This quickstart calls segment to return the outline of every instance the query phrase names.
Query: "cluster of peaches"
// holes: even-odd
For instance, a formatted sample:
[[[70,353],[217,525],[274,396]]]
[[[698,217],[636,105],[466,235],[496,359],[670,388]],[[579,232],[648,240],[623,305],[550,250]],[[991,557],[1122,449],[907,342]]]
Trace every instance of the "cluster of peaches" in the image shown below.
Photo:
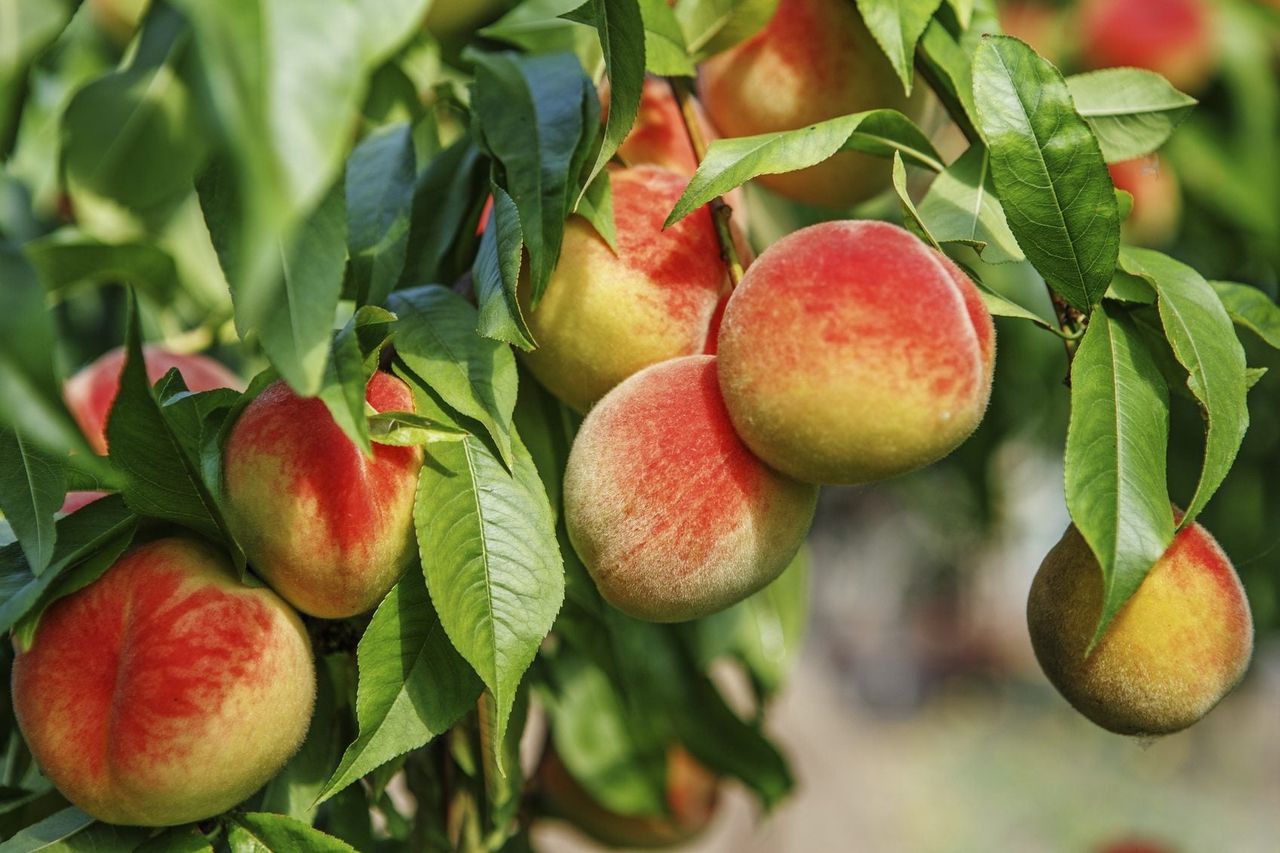
[[[795,555],[812,521],[819,484],[865,483],[913,470],[947,455],[978,426],[991,391],[995,330],[976,286],[952,260],[894,224],[840,220],[804,228],[769,246],[731,289],[711,213],[704,208],[664,231],[662,224],[697,165],[677,104],[661,82],[648,82],[637,127],[619,153],[625,165],[611,172],[617,252],[578,216],[567,223],[560,261],[538,305],[520,293],[538,349],[521,356],[536,380],[584,417],[564,477],[564,513],[572,544],[607,601],[635,617],[670,623],[722,610],[770,583]],[[308,731],[315,686],[311,647],[298,614],[334,620],[370,611],[416,560],[413,507],[422,449],[379,445],[365,457],[319,402],[276,382],[245,407],[223,447],[223,503],[228,524],[264,587],[242,584],[228,556],[193,538],[164,538],[131,548],[97,581],[53,604],[14,667],[13,698],[20,726],[41,768],[70,801],[109,823],[176,825],[218,814],[244,799],[279,771]],[[1240,678],[1252,648],[1248,609],[1234,569],[1206,531],[1195,524],[1182,531],[1097,647],[1085,655],[1103,601],[1099,565],[1074,527],[1045,560],[1028,605],[1033,645],[1050,679],[1087,716],[1115,731],[1151,734],[1178,730],[1202,716]],[[921,97],[908,99],[848,0],[783,0],[772,23],[753,39],[705,64],[699,85],[710,123],[721,133],[744,135],[786,129],[870,108],[893,107],[918,116]],[[804,203],[849,206],[878,192],[888,175],[884,162],[845,152],[810,170],[762,179],[766,187]],[[97,451],[106,452],[105,425],[124,359],[118,350],[71,378],[66,400]],[[209,359],[146,350],[151,380],[176,366],[193,392],[242,384]],[[376,411],[412,411],[414,397],[403,381],[380,371],[368,383],[367,400]],[[88,500],[73,494],[67,511]]]

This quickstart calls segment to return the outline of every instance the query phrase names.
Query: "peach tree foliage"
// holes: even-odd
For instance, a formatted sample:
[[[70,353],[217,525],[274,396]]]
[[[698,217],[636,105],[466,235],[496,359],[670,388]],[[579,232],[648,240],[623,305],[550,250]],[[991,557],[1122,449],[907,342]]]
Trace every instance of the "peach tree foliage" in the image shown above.
[[[426,451],[414,517],[420,560],[369,616],[310,627],[320,656],[317,712],[301,752],[244,807],[202,824],[157,832],[104,825],[62,802],[31,761],[6,705],[0,802],[1,849],[31,850],[48,838],[132,850],[149,842],[188,849],[519,848],[541,801],[521,777],[516,750],[532,699],[543,708],[559,757],[600,804],[623,815],[664,815],[667,746],[678,741],[714,773],[739,780],[769,809],[792,787],[787,761],[762,731],[763,711],[803,633],[806,580],[803,557],[770,587],[725,612],[678,627],[638,622],[605,605],[566,538],[560,481],[579,418],[525,376],[513,352],[536,347],[516,294],[523,275],[535,306],[557,264],[566,217],[575,212],[614,239],[607,165],[635,120],[646,70],[686,87],[699,62],[752,36],[773,14],[770,0],[526,0],[468,45],[444,46],[463,75],[442,71],[440,43],[420,26],[430,0],[154,2],[128,52],[102,43],[85,7],[63,0],[0,0],[0,19],[19,22],[0,63],[0,506],[13,534],[0,552],[0,627],[28,645],[47,606],[96,579],[139,534],[183,527],[223,544],[249,575],[222,513],[221,444],[240,410],[275,377],[320,400],[356,444],[420,444]],[[1190,524],[1225,479],[1248,426],[1246,395],[1254,381],[1232,321],[1280,345],[1280,311],[1260,290],[1205,278],[1173,257],[1119,243],[1126,198],[1114,190],[1105,165],[1158,150],[1196,104],[1152,72],[1124,69],[1067,77],[1021,42],[1000,35],[988,0],[857,0],[856,5],[905,89],[929,85],[969,143],[950,164],[908,116],[874,109],[796,131],[713,142],[669,223],[756,176],[799,170],[848,149],[891,160],[904,223],[932,246],[976,250],[971,268],[992,313],[1060,336],[1069,355],[1071,411],[1065,454],[1068,509],[1103,570],[1106,595],[1098,637],[1173,538],[1166,459],[1171,395],[1189,398],[1203,416],[1203,465],[1181,523]],[[95,457],[65,411],[58,390],[67,360],[65,303],[92,286],[126,319],[127,367],[108,428],[111,456]],[[140,358],[141,340],[179,325],[239,336],[269,364],[245,391],[188,392],[175,371],[150,388]],[[1053,299],[1050,317],[981,285],[991,266],[1026,260],[1041,274]],[[380,365],[411,384],[417,413],[368,414],[363,385]],[[707,676],[712,661],[729,657],[748,672],[759,714],[744,719]],[[92,488],[119,493],[55,521],[66,491]],[[602,67],[613,93],[606,121],[590,74]],[[398,775],[418,802],[405,814],[386,787]],[[936,175],[922,197],[908,194],[907,169]],[[758,625],[774,625],[782,646],[764,647]],[[58,218],[59,198],[75,202],[75,220]]]

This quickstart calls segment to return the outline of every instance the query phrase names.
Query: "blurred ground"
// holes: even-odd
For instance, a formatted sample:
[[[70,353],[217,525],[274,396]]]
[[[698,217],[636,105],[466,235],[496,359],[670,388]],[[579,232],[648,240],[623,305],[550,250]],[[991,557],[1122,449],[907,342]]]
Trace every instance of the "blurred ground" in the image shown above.
[[[826,490],[811,542],[814,554],[813,624],[800,663],[770,715],[770,729],[791,759],[797,782],[795,795],[773,815],[760,820],[746,792],[729,789],[716,822],[690,852],[871,851],[890,853],[1093,853],[1120,839],[1143,838],[1175,853],[1274,853],[1280,849],[1280,642],[1260,646],[1246,682],[1209,716],[1188,731],[1150,743],[1111,735],[1076,714],[1049,686],[1033,661],[1023,619],[1024,596],[1040,559],[1065,528],[1059,461],[1013,446],[994,461],[1006,486],[997,533],[971,542],[959,515],[948,520],[944,470],[891,489]],[[548,824],[534,833],[539,851],[594,850],[570,829]],[[931,512],[929,494],[943,509]]]

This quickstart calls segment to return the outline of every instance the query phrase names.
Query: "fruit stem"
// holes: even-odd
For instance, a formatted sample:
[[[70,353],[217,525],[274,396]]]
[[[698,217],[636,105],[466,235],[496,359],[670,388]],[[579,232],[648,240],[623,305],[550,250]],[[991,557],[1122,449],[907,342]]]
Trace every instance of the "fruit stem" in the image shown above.
[[[736,288],[743,276],[744,270],[734,242],[731,224],[732,208],[719,196],[708,202],[721,250],[721,256],[727,268],[731,288]],[[668,77],[667,81],[679,106],[684,125],[699,168],[706,156],[707,144],[703,135],[690,79],[681,77]]]

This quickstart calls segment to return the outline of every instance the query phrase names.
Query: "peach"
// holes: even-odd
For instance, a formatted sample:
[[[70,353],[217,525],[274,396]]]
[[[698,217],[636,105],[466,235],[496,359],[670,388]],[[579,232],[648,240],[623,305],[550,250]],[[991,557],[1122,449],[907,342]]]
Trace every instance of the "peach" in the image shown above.
[[[924,86],[918,82],[910,99],[904,93],[900,80],[867,29],[855,5],[847,0],[781,0],[770,23],[753,38],[708,60],[701,67],[700,90],[706,111],[720,134],[736,137],[799,129],[816,122],[876,108],[893,108],[920,119],[924,105]],[[758,182],[779,194],[803,203],[846,208],[872,197],[889,186],[890,168],[888,161],[855,152],[842,152],[807,170],[757,177]]]
[[[225,518],[255,570],[286,600],[309,615],[333,619],[352,616],[373,609],[417,556],[412,514],[418,473],[422,462],[422,448],[374,444],[372,457],[366,457],[333,420],[323,402],[314,398],[299,398],[283,381],[276,381],[248,405],[232,429],[224,450]],[[389,373],[376,372],[367,385],[366,400],[377,411],[412,411],[415,403],[407,385]]]
[[[202,541],[169,537],[127,551],[99,580],[53,604],[42,618],[30,650],[17,653],[12,672],[12,693],[18,724],[41,770],[68,800],[96,818],[111,823],[151,826],[177,825],[210,817],[235,806],[273,777],[300,745],[308,729],[315,692],[315,676],[309,639],[297,615],[269,589],[241,584],[229,559]]]
[[[657,167],[639,166],[611,172],[618,250],[616,255],[585,219],[576,216],[567,221],[561,255],[540,303],[531,311],[527,281],[522,283],[520,296],[527,320],[538,348],[521,356],[533,375],[558,398],[583,413],[618,383],[645,367],[670,358],[703,352],[712,317],[728,279],[710,214],[705,206],[664,231],[661,224],[686,186],[687,178]]]
[[[1055,64],[1060,64],[1065,53],[1069,34],[1062,21],[1062,13],[1059,8],[1042,0],[1014,0],[1000,3],[998,9],[999,22],[1003,32],[1027,43],[1041,56]]]
[[[994,326],[974,284],[947,258],[898,226],[876,221],[825,222],[792,233],[764,251],[729,300],[720,329],[718,347],[720,385],[734,426],[746,445],[767,464],[794,478],[811,483],[860,483],[904,473],[937,460],[959,445],[980,423],[990,394],[994,349]]]
[[[67,492],[62,505],[58,512],[63,516],[71,514],[100,499],[107,496],[109,492],[96,491],[75,491]]]
[[[1033,582],[1026,608],[1032,647],[1048,679],[1077,710],[1102,727],[1119,734],[1156,735],[1180,731],[1203,717],[1238,683],[1246,669],[1252,653],[1252,623],[1246,596],[1232,565],[1211,535],[1198,523],[1181,530],[1110,625],[1094,649],[1086,655],[1101,613],[1103,591],[1101,570],[1091,549],[1073,524],[1045,558]]]
[[[785,568],[804,540],[815,510],[817,489],[771,471],[745,447],[734,432],[716,380],[716,357],[699,355],[670,360],[638,372],[607,395],[587,416],[574,442],[564,476],[565,517],[570,540],[606,601],[633,617],[661,622],[684,621],[722,610],[769,583]]]
[[[73,375],[64,386],[64,398],[69,410],[93,449],[100,454],[107,453],[106,425],[111,408],[118,393],[126,355],[124,348],[120,347],[108,352]],[[159,381],[170,369],[178,368],[189,390],[196,392],[225,388],[244,389],[242,380],[217,362],[204,356],[173,353],[160,347],[148,345],[143,350],[148,378],[152,383]]]
[[[538,770],[538,790],[549,813],[572,822],[577,829],[606,846],[636,848],[667,846],[689,842],[705,830],[716,810],[719,779],[694,759],[684,748],[677,745],[668,750],[666,787],[668,816],[641,816],[620,814],[610,811],[595,800],[572,776],[554,750],[548,750]]]
[[[1115,186],[1133,195],[1133,208],[1128,218],[1122,225],[1122,233],[1126,240],[1137,245],[1159,247],[1168,245],[1177,234],[1181,212],[1181,197],[1177,177],[1166,160],[1154,156],[1110,164],[1109,169]]]
[[[1164,76],[1177,88],[1190,92],[1202,90],[1216,69],[1217,50],[1211,6],[1201,0],[1086,0],[1080,6],[1081,59],[1088,68],[1100,68],[1130,66],[1148,69]]]

